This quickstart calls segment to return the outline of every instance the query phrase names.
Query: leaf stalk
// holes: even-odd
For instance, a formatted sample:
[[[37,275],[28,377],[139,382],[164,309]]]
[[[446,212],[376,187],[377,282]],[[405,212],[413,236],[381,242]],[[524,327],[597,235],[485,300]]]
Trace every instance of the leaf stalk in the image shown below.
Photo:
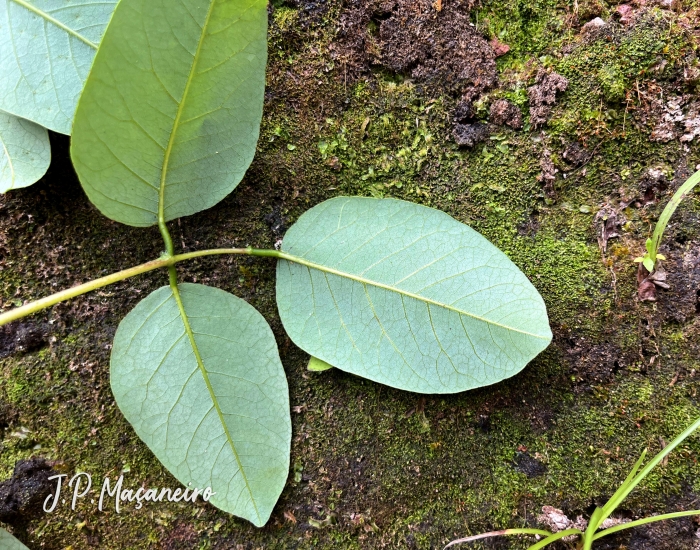
[[[210,249],[175,255],[166,253],[161,258],[84,283],[29,303],[0,314],[0,326],[4,325],[35,313],[59,303],[127,279],[155,270],[163,268],[174,268],[175,264],[192,259],[206,256],[236,254],[279,258],[283,254],[275,250],[255,249],[248,247],[246,248],[232,248]],[[172,251],[172,240],[170,246]]]

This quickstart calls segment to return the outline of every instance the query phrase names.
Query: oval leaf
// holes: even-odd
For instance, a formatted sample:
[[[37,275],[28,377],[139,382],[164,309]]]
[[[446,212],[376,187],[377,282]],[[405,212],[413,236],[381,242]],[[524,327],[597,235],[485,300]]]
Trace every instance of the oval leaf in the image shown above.
[[[397,388],[424,393],[452,393],[491,384],[515,374],[550,343],[551,333],[543,300],[524,274],[501,252],[478,233],[440,211],[399,200],[340,197],[324,202],[305,213],[285,235],[281,249],[289,259],[277,262],[277,301],[283,325],[294,342],[308,353],[336,367]]]
[[[0,527],[0,549],[5,550],[28,550],[27,547],[5,530]]]
[[[78,99],[102,36],[118,0],[0,0],[0,109],[30,120],[57,132],[69,134]]]
[[[117,404],[138,435],[172,474],[181,482],[202,489],[208,486],[217,493],[209,501],[223,510],[249,520],[257,526],[265,525],[284,486],[288,474],[291,433],[287,382],[272,331],[262,316],[242,299],[215,288],[183,283],[180,288],[182,311],[170,287],[159,288],[138,304],[121,323],[116,334],[111,359],[111,385]]]
[[[22,119],[6,113],[0,112],[0,192],[3,193],[9,190],[28,186],[39,180],[46,172],[50,164],[51,154],[48,133],[46,129],[27,120]]]
[[[221,200],[238,185],[254,156],[262,113],[266,57],[267,2],[263,0],[180,0],[122,0],[116,10],[99,50],[76,112],[71,152],[76,171],[89,198],[106,216],[129,225],[146,226],[156,224],[160,212],[166,221],[207,209]]]

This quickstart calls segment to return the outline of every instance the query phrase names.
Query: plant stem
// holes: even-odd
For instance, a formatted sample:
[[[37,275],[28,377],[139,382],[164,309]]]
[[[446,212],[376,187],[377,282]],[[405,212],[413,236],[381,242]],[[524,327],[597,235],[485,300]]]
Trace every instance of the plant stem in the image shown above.
[[[275,250],[254,249],[250,247],[246,248],[210,249],[176,255],[167,256],[81,284],[0,314],[0,326],[30,315],[59,303],[126,279],[154,270],[167,267],[169,268],[179,262],[205,256],[229,254],[244,254],[265,257],[281,257],[281,253]]]
[[[587,528],[582,535],[581,546],[582,550],[591,550],[593,540],[593,536],[602,521],[601,517],[604,513],[604,509],[597,507],[596,508],[590,518]]]
[[[700,182],[700,171],[697,171],[679,188],[667,204],[657,222],[652,238],[652,246],[649,254],[652,261],[656,264],[657,255],[663,233],[671,217],[684,197],[689,194],[692,189]]]
[[[548,537],[552,535],[552,533],[548,531],[538,529],[522,528],[514,528],[512,529],[507,529],[483,533],[452,541],[442,549],[445,550],[450,547],[468,542],[492,537],[523,534],[538,535]]]
[[[165,256],[174,256],[174,248],[172,239],[167,228],[166,222],[164,220],[161,215],[159,217],[158,226],[162,236],[165,246]]]
[[[0,326],[6,324],[44,309],[56,304],[86,293],[140,274],[160,268],[165,267],[169,265],[169,260],[163,259],[148,262],[135,267],[117,272],[62,291],[22,306],[0,314]]]

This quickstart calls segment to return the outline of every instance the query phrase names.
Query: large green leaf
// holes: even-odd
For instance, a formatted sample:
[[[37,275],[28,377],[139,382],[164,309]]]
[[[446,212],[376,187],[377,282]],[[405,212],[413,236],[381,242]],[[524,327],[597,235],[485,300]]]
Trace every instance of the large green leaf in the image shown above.
[[[0,550],[28,550],[26,546],[24,545],[4,529],[0,528]]]
[[[146,226],[156,224],[161,211],[166,221],[207,209],[221,200],[237,186],[253,158],[259,132],[265,84],[267,5],[266,0],[121,0],[104,37],[77,109],[73,131],[72,158],[82,184],[91,201],[108,217],[129,225]]]
[[[399,200],[340,197],[324,202],[305,213],[285,235],[281,249],[293,261],[279,260],[277,270],[277,301],[283,324],[292,340],[308,353],[336,367],[397,388],[426,393],[452,393],[494,383],[517,373],[551,341],[551,333],[543,300],[524,274],[501,252],[478,233],[440,211]]]
[[[39,180],[46,172],[50,163],[51,157],[50,146],[47,129],[31,122],[0,111],[0,194],[9,190],[28,186]]]
[[[0,0],[0,109],[30,120],[60,133],[69,134],[78,99],[102,35],[118,0]]]
[[[215,288],[192,284],[181,284],[181,308],[170,287],[160,288],[141,301],[120,324],[114,342],[111,360],[111,386],[118,405],[137,433],[169,471],[180,481],[202,489],[209,486],[217,493],[209,501],[221,509],[247,519],[259,527],[266,523],[285,483],[288,474],[291,433],[288,388],[272,331],[262,316],[243,300]]]

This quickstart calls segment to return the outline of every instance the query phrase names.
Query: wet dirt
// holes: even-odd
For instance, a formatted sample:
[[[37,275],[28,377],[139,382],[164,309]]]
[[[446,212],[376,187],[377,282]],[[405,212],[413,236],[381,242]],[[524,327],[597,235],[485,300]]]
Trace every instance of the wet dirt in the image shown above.
[[[517,129],[522,128],[523,122],[522,114],[518,106],[506,100],[500,99],[495,101],[491,104],[489,116],[489,121],[494,124],[501,125],[506,125],[512,128]]]
[[[547,471],[546,465],[526,451],[518,451],[513,461],[513,467],[518,471],[524,474],[529,478],[538,477],[544,475]]]
[[[20,524],[43,515],[43,501],[56,489],[56,483],[47,479],[56,473],[45,459],[37,457],[17,462],[12,477],[0,483],[0,521],[13,525]]]
[[[488,125],[478,122],[470,124],[454,124],[452,135],[457,145],[470,148],[473,147],[477,144],[488,140],[490,136],[490,131]]]
[[[0,327],[0,358],[4,358],[17,352],[22,353],[26,353],[38,350],[48,345],[49,337],[49,326],[44,323],[22,322]]]
[[[189,550],[196,545],[198,538],[197,534],[193,528],[186,524],[178,524],[171,530],[165,534],[163,538],[160,542],[160,550]]]
[[[557,94],[566,90],[568,86],[568,80],[557,73],[541,70],[537,73],[535,84],[528,88],[528,92],[530,115],[530,122],[533,128],[541,126],[548,121],[557,99]]]
[[[451,94],[472,100],[497,84],[495,52],[484,36],[478,33],[468,14],[475,4],[474,0],[453,0],[449,2],[422,0],[351,0],[341,18],[337,43],[333,45],[333,56],[352,73],[358,74],[375,67],[409,77],[434,94]]]

